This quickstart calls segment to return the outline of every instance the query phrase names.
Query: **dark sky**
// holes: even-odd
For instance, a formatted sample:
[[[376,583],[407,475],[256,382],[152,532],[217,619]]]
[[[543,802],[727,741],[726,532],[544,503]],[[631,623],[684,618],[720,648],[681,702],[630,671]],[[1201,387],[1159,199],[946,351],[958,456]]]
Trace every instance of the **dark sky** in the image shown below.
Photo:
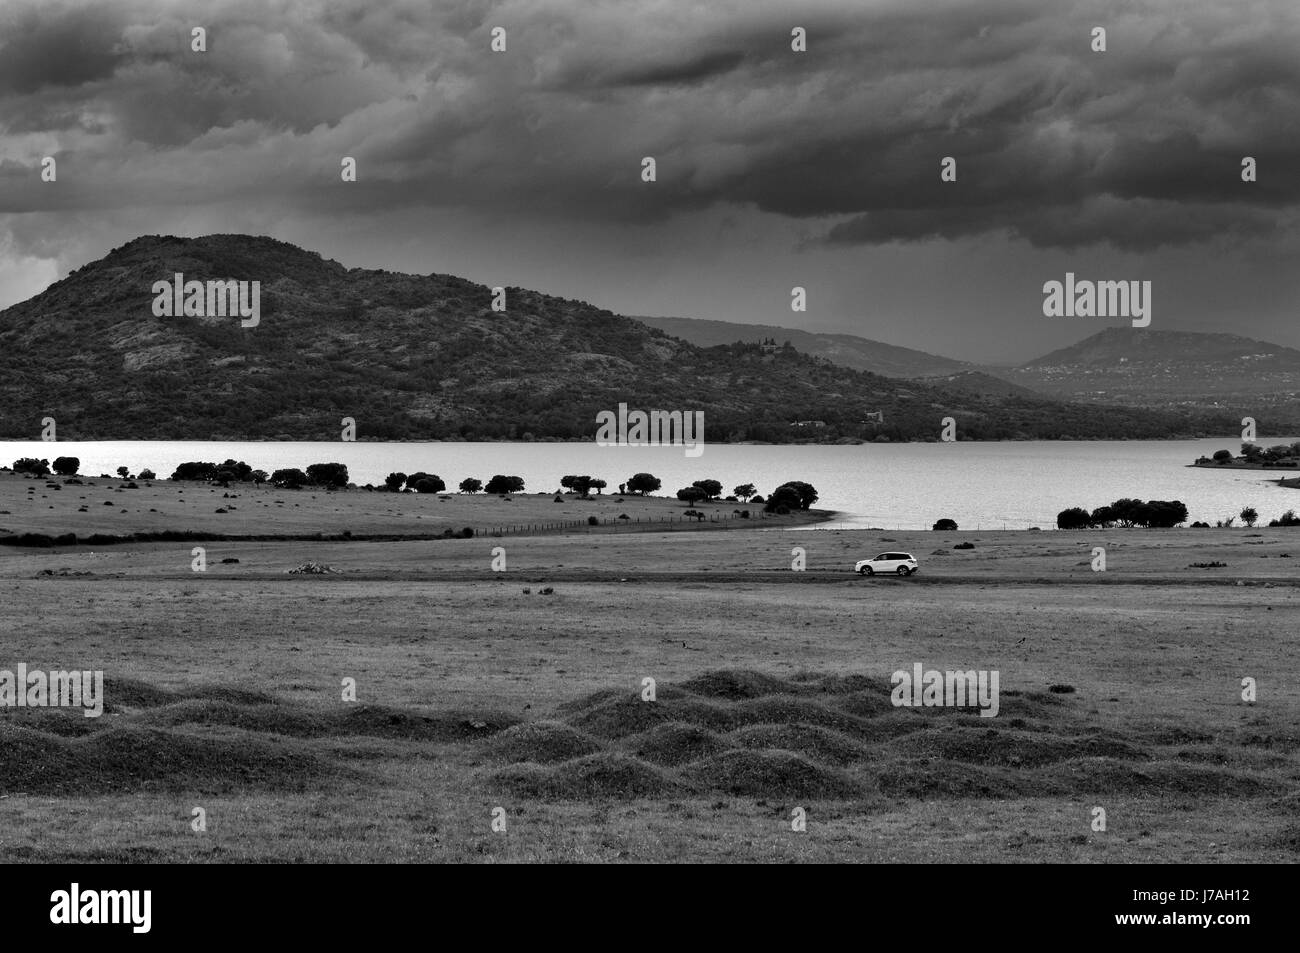
[[[1228,331],[1299,347],[1300,4],[1295,0],[1142,3],[1113,0],[911,0],[779,3],[762,0],[485,0],[225,2],[6,0],[0,7],[0,306],[10,305],[139,234],[269,233],[353,266],[458,274],[491,285],[524,285],[631,314],[675,315],[846,332],[975,361],[1022,361],[1123,320],[1043,317],[1043,283],[1073,271],[1081,278],[1152,280],[1153,329]],[[808,313],[790,312],[790,288],[808,288]],[[340,182],[340,157],[357,158],[359,182]],[[58,182],[40,182],[40,159],[57,157]],[[1259,182],[1241,182],[1241,157],[1257,158]],[[208,29],[208,53],[190,51],[192,27]],[[657,158],[658,182],[640,181],[641,157]],[[957,182],[940,182],[942,157],[957,158]],[[791,51],[791,28],[806,27],[808,52]],[[490,51],[492,27],[506,28],[507,52]],[[1107,52],[1091,51],[1093,26],[1107,28]]]

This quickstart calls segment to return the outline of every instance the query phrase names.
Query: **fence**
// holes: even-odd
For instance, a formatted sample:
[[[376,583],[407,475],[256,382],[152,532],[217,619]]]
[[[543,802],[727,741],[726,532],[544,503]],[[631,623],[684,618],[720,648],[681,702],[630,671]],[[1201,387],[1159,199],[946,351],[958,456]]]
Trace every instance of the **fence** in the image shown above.
[[[766,512],[750,510],[750,517],[742,517],[734,513],[709,516],[705,519],[682,515],[659,517],[638,517],[626,519],[603,517],[594,525],[588,519],[555,521],[527,524],[511,524],[475,530],[475,537],[499,537],[509,535],[535,535],[578,528],[590,530],[611,528],[616,531],[637,526],[666,525],[677,523],[724,523],[734,521],[752,523],[770,518]]]

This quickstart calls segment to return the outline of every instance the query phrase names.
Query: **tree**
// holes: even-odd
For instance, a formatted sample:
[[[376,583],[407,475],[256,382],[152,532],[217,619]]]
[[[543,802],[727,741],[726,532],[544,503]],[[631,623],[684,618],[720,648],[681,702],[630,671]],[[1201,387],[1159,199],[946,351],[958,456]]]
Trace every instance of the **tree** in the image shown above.
[[[64,476],[75,476],[80,466],[79,458],[66,456],[55,457],[52,467],[54,473]]]
[[[1101,506],[1092,511],[1090,522],[1092,526],[1100,528],[1109,528],[1113,526],[1117,518],[1111,506]]]
[[[147,481],[156,479],[156,475],[155,472],[148,468],[141,470],[138,479]],[[263,478],[266,476],[263,472]]]
[[[125,466],[119,466],[116,471],[120,478],[124,480],[128,478],[129,474],[129,468]]]
[[[308,482],[308,478],[302,470],[295,468],[281,468],[272,473],[270,479],[273,485],[286,488],[296,489]]]
[[[956,531],[958,527],[957,523],[953,520],[949,518],[942,518],[934,523],[932,529],[936,531]]]
[[[266,470],[256,469],[249,474],[251,479],[257,486],[268,481],[269,475]],[[141,479],[153,479],[152,471],[146,471],[141,472]],[[148,478],[144,475],[148,473]]]
[[[593,483],[593,478],[588,475],[566,475],[561,480],[561,486],[584,497],[588,496]]]
[[[329,487],[346,487],[349,482],[348,467],[344,464],[335,462],[310,464],[306,472],[309,479],[312,483]]]
[[[1058,513],[1056,524],[1058,529],[1065,530],[1083,529],[1089,527],[1092,521],[1088,510],[1081,507],[1070,507]]]
[[[1290,509],[1282,515],[1278,521],[1271,522],[1270,525],[1274,525],[1287,527],[1300,525],[1300,517],[1298,517],[1294,509]]]
[[[722,492],[722,483],[713,479],[695,480],[692,485],[704,491],[705,498],[709,500],[713,500],[720,496]]]
[[[795,508],[807,510],[818,500],[818,493],[812,485],[801,481],[790,481],[776,488],[768,498],[767,509],[776,509],[772,504],[773,497],[780,495],[783,490],[792,490],[795,496],[795,504],[786,503],[793,509]]]
[[[216,464],[205,462],[184,462],[178,465],[169,479],[175,481],[183,480],[206,481],[212,479],[216,472]]]
[[[1247,506],[1240,513],[1240,518],[1248,527],[1253,528],[1259,517],[1257,512],[1253,507]]]
[[[518,476],[509,476],[497,474],[493,476],[488,482],[485,488],[485,492],[495,494],[506,494],[522,492],[525,486],[524,480]]]
[[[15,473],[30,473],[36,476],[44,476],[50,473],[48,460],[44,459],[30,458],[21,458],[16,460],[12,468]]]
[[[800,498],[798,490],[794,487],[787,484],[775,488],[767,498],[764,509],[769,512],[787,513],[791,510],[800,508]]]
[[[627,492],[634,493],[644,496],[649,493],[658,491],[662,485],[660,479],[648,473],[637,473],[627,480]]]
[[[756,488],[754,484],[750,483],[738,486],[733,489],[733,493],[740,501],[745,502],[756,493]]]
[[[474,478],[466,478],[459,483],[459,492],[473,494],[481,490],[483,486],[482,481]]]
[[[1230,450],[1222,449],[1215,452],[1212,457],[1213,460],[1218,463],[1223,463],[1231,460],[1233,456]]]
[[[1144,515],[1143,508],[1143,501],[1131,498],[1124,498],[1113,502],[1110,506],[1116,522],[1122,527],[1131,527],[1137,525]]]
[[[215,465],[212,473],[208,478],[223,481],[243,482],[252,479],[253,468],[245,462],[228,459],[219,465]]]
[[[407,479],[407,474],[400,472],[391,472],[385,479],[385,485],[389,492],[399,492]]]
[[[408,486],[418,493],[426,494],[443,492],[446,488],[445,483],[438,475],[421,472],[408,477]]]
[[[706,499],[707,495],[706,491],[698,486],[694,485],[677,490],[676,498],[688,503],[694,503]]]
[[[601,495],[601,491],[609,484],[603,479],[592,479],[590,482],[590,487],[596,489],[598,495]]]
[[[1152,500],[1145,504],[1141,511],[1139,525],[1148,526],[1154,528],[1171,528],[1185,522],[1188,517],[1187,507],[1180,501],[1166,501]]]

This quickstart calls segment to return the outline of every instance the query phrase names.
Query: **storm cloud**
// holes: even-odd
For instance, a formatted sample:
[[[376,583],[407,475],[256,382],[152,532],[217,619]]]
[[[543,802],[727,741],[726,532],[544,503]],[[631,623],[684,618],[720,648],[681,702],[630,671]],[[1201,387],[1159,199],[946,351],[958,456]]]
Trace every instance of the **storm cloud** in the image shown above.
[[[373,4],[367,0],[23,2],[0,7],[0,220],[14,249],[25,254],[113,221],[119,236],[145,220],[187,228],[228,220],[233,206],[271,227],[329,216],[379,223],[421,209],[433,218],[514,223],[574,236],[615,227],[668,229],[732,214],[764,220],[792,253],[986,239],[1049,251],[1104,249],[1134,254],[1211,245],[1292,242],[1300,189],[1300,8],[1291,0],[1231,0],[1214,4],[923,0],[784,3],[756,0],[638,4],[603,0],[462,0]],[[57,188],[39,181],[39,161],[48,154],[59,163]],[[358,182],[339,183],[343,156],[357,158]],[[1258,182],[1243,183],[1240,164],[1247,155],[1258,161]],[[190,50],[191,29],[207,30],[207,53]],[[657,159],[657,182],[639,178],[644,156]],[[956,159],[957,181],[940,181],[942,158]],[[807,53],[790,49],[794,27],[807,30]],[[507,51],[490,50],[495,27],[507,30]],[[1107,30],[1106,52],[1091,49],[1093,27]]]

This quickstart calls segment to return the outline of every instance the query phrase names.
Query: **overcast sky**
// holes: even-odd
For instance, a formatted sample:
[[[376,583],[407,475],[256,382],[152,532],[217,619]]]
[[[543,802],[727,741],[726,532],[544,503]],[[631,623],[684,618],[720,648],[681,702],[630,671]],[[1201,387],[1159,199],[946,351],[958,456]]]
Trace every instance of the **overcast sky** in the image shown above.
[[[1293,0],[1184,1],[909,0],[777,3],[764,0],[423,0],[5,1],[0,7],[0,307],[26,299],[69,271],[142,234],[266,233],[354,266],[457,274],[490,285],[518,285],[590,301],[613,311],[774,324],[855,334],[969,360],[1019,362],[1121,320],[1043,317],[1043,282],[1064,277],[1152,280],[1152,329],[1228,331],[1300,347],[1297,204],[1300,200],[1300,4]],[[790,288],[807,287],[808,313],[790,312]],[[341,157],[357,158],[358,182],[340,181]],[[41,158],[57,158],[57,183],[40,181]],[[1241,182],[1242,157],[1258,159],[1258,182]],[[658,181],[641,182],[641,157],[656,157]],[[957,158],[957,182],[940,181],[942,157]],[[206,28],[208,52],[190,51],[193,27]],[[807,29],[807,53],[791,50],[792,28]],[[1092,51],[1092,27],[1106,27],[1106,53]],[[506,52],[491,51],[492,28],[506,29]]]

